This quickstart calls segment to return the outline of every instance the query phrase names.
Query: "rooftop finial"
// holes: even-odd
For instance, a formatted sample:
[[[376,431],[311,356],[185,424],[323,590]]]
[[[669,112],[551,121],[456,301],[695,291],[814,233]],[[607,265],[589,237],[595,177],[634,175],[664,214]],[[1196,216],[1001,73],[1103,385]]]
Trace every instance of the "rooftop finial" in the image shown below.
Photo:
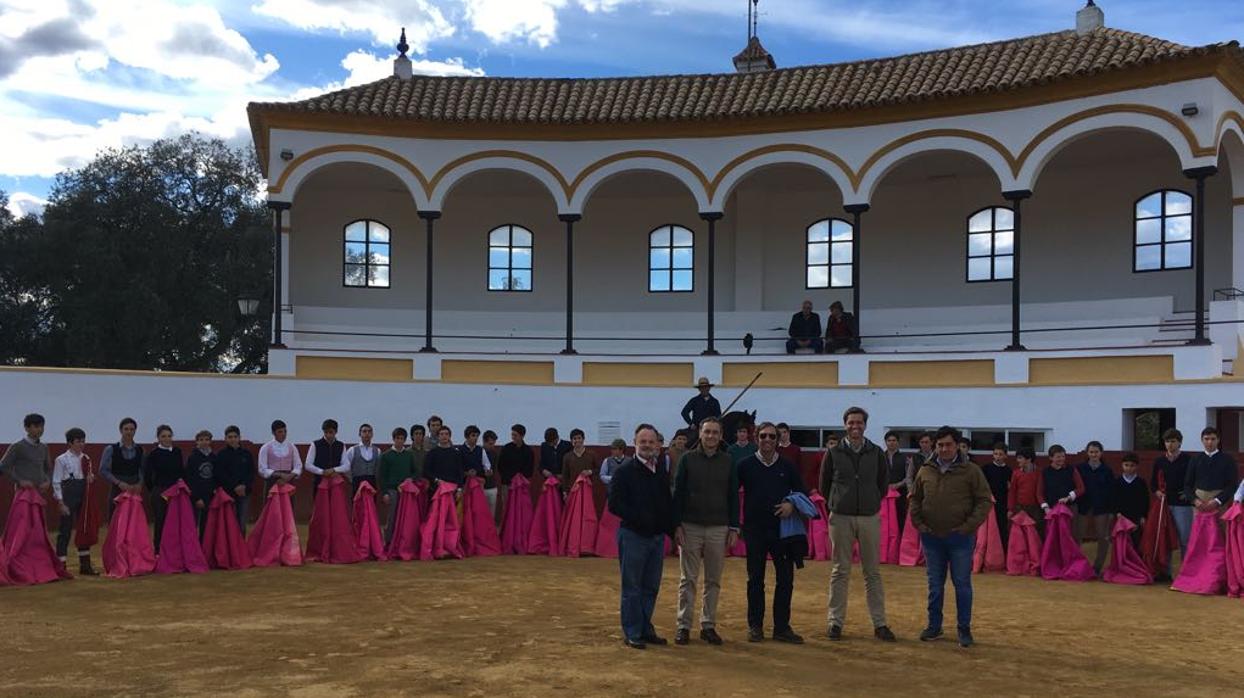
[[[406,36],[405,29],[403,26],[399,42],[396,47],[401,56],[405,56],[410,48]]]
[[[407,41],[404,26],[397,47],[400,55],[394,59],[394,76],[406,80],[412,79],[413,71],[412,61],[406,55],[409,48]]]
[[[774,59],[762,46],[757,35],[758,7],[759,0],[748,0],[748,40],[745,48],[732,59],[737,72],[743,73],[758,72],[775,69],[776,65]]]
[[[1076,32],[1080,35],[1085,35],[1104,27],[1104,13],[1101,8],[1097,6],[1093,0],[1087,0],[1087,4],[1077,12],[1076,19]]]

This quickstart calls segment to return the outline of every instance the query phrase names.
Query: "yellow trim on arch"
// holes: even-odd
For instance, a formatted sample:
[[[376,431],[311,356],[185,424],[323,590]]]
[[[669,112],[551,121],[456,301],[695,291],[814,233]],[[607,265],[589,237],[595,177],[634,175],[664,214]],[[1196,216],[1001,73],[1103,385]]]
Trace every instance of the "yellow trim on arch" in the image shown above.
[[[299,166],[312,158],[337,152],[360,152],[374,155],[388,159],[400,165],[411,173],[423,187],[425,195],[428,195],[429,184],[427,179],[417,167],[404,158],[390,151],[373,146],[360,144],[340,144],[315,148],[300,155],[289,162],[274,185],[269,185],[268,194],[278,194],[283,192],[285,185],[292,174]]]
[[[443,166],[431,179],[426,188],[426,193],[430,197],[442,179],[456,168],[473,161],[491,158],[510,158],[534,164],[550,173],[558,181],[568,201],[572,191],[572,186],[555,166],[543,159],[520,151],[501,149],[494,149],[469,154],[458,158]]]
[[[710,185],[708,178],[699,167],[686,158],[659,150],[632,150],[608,156],[594,162],[582,169],[571,183],[567,199],[570,200],[587,177],[596,171],[611,164],[624,160],[648,158],[664,160],[678,165],[688,170],[701,184],[707,193]]]
[[[1028,158],[1040,143],[1068,125],[1100,115],[1114,113],[1136,113],[1148,115],[1168,122],[1178,130],[1187,142],[1194,156],[1201,157],[1215,154],[1216,148],[1200,146],[1195,134],[1189,126],[1180,119],[1169,112],[1145,105],[1135,104],[1123,104],[1121,105],[1107,105],[1081,111],[1070,115],[1050,125],[1037,134],[1024,148],[1017,159],[1013,174],[1017,175]]]
[[[877,150],[864,162],[859,171],[852,179],[853,187],[858,191],[859,187],[868,171],[885,155],[907,144],[921,140],[944,137],[957,137],[980,142],[998,152],[1012,169],[1013,174],[1018,174],[1018,168],[1015,158],[1003,144],[993,137],[963,129],[931,129],[910,134],[894,140]]]
[[[708,192],[710,201],[716,196],[717,189],[728,174],[738,167],[753,159],[769,154],[779,152],[795,152],[809,154],[819,157],[839,167],[852,183],[853,187],[857,187],[855,173],[845,160],[829,151],[809,145],[788,143],[765,146],[748,151],[738,156],[723,166],[708,184]]]

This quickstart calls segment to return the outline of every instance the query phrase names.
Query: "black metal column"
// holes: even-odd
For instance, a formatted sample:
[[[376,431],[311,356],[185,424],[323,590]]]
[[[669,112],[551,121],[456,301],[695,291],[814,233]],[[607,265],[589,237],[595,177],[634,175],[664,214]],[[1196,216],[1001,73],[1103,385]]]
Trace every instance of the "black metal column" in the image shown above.
[[[1217,172],[1217,166],[1207,166],[1185,170],[1184,174],[1195,181],[1195,188],[1193,216],[1193,232],[1195,291],[1195,331],[1194,338],[1188,341],[1188,345],[1207,345],[1212,343],[1206,336],[1205,323],[1206,306],[1205,291],[1205,253],[1204,214],[1205,180]]]
[[[860,283],[861,222],[862,214],[870,209],[870,205],[864,203],[845,205],[843,210],[852,215],[852,280],[853,298],[852,313],[855,321],[857,340],[860,333],[861,316]]]
[[[282,323],[283,309],[285,302],[283,296],[283,251],[282,228],[282,213],[291,209],[291,203],[278,201],[267,201],[267,207],[273,211],[273,277],[274,281],[273,310],[273,331],[271,348],[285,348],[283,341]]]
[[[1006,347],[1006,351],[1023,351],[1027,348],[1021,343],[1021,243],[1023,238],[1022,225],[1022,202],[1032,196],[1031,190],[1014,190],[1002,193],[1004,199],[1011,202],[1013,211],[1013,263],[1011,292],[1012,315],[1011,344]]]
[[[701,218],[708,223],[707,278],[707,326],[706,333],[707,339],[706,348],[701,355],[718,355],[714,345],[715,337],[715,223],[724,216],[719,212],[700,213]]]
[[[562,214],[557,217],[566,224],[566,342],[565,347],[560,353],[564,355],[572,355],[577,353],[573,346],[573,303],[574,291],[573,274],[574,264],[573,245],[574,223],[580,220],[581,216],[577,214]]]
[[[420,353],[433,353],[437,351],[433,345],[433,303],[434,281],[433,273],[434,265],[434,223],[442,214],[438,211],[421,211],[417,214],[426,222],[426,281],[425,304],[425,344]]]

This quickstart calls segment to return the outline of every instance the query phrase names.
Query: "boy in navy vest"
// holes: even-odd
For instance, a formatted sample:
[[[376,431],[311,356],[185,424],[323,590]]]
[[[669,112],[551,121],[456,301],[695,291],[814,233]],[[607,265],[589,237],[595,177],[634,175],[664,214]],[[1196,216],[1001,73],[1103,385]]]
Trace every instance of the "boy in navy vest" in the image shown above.
[[[305,469],[314,475],[313,486],[313,498],[318,491],[318,486],[322,478],[339,473],[346,445],[337,440],[338,423],[332,419],[325,419],[322,424],[323,437],[313,442],[308,451],[305,465]]]

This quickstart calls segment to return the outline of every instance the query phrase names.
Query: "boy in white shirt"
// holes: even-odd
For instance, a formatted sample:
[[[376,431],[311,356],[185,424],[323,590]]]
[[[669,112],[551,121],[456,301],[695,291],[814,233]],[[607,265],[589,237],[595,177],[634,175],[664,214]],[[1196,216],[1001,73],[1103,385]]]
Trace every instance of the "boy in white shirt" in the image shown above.
[[[63,563],[66,559],[70,538],[73,533],[76,520],[87,492],[87,484],[94,481],[90,458],[84,453],[85,433],[81,428],[73,427],[65,433],[69,449],[55,459],[52,476],[52,490],[61,515],[56,545],[57,555]],[[96,577],[99,573],[92,568],[89,548],[79,548],[79,575]]]
[[[258,470],[260,475],[266,482],[268,487],[278,483],[289,483],[300,475],[303,469],[303,462],[297,448],[286,440],[287,434],[287,425],[281,420],[276,420],[271,424],[272,439],[260,448],[258,456]]]

